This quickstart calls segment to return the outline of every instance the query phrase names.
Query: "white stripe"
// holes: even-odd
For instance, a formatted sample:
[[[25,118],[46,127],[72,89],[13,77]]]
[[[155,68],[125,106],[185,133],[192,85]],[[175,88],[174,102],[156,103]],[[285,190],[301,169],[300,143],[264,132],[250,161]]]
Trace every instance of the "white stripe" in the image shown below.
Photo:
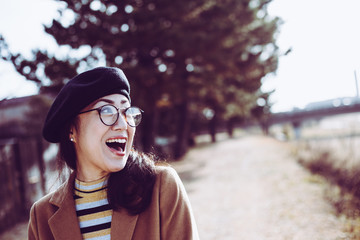
[[[106,198],[98,201],[86,203],[78,204],[76,204],[76,209],[77,211],[86,209],[93,208],[105,205],[109,204],[108,203],[108,199]]]
[[[112,216],[106,216],[108,217],[99,218],[91,220],[86,221],[82,221],[78,224],[80,224],[80,228],[91,227],[89,226],[94,226],[102,224],[111,222],[112,218]]]
[[[78,190],[82,190],[89,191],[99,188],[104,187],[107,185],[108,180],[106,180],[97,184],[91,185],[89,186],[81,185],[75,182],[75,186]]]
[[[109,233],[108,235],[91,238],[86,239],[88,240],[110,240],[111,238]]]

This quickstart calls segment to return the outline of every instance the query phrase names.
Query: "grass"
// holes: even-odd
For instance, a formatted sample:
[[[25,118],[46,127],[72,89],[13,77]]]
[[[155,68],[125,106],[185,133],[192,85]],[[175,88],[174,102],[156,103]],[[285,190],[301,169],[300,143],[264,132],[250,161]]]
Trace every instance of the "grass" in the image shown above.
[[[341,217],[345,223],[345,230],[349,235],[350,239],[360,239],[360,159],[356,159],[354,153],[353,149],[344,148],[344,142],[335,144],[326,143],[312,142],[308,141],[299,145],[297,149],[296,154],[299,163],[311,171],[312,173],[325,179],[328,184],[326,184],[325,197],[333,206],[338,217]],[[343,139],[338,141],[344,141]]]

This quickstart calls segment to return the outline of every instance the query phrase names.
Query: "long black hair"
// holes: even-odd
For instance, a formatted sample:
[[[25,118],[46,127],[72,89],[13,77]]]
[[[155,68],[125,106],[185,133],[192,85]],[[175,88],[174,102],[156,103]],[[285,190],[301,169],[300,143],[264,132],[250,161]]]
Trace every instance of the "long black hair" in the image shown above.
[[[125,208],[130,214],[135,215],[145,211],[151,202],[153,188],[156,178],[155,167],[155,163],[153,155],[141,153],[133,149],[130,153],[125,166],[121,171],[110,173],[108,184],[107,196],[109,203],[113,209]],[[59,146],[58,161],[59,171],[63,172],[65,165],[74,171],[77,171],[76,160],[76,151],[74,145],[69,139],[69,131],[64,131]],[[67,129],[70,130],[70,123]]]

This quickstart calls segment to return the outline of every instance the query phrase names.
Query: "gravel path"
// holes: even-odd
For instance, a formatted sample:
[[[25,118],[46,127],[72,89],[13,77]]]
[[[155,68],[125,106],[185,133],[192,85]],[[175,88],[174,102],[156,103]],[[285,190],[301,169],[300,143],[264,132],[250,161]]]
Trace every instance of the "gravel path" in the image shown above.
[[[223,140],[215,144],[205,144],[190,151],[182,161],[172,163],[179,173],[187,189],[198,225],[201,240],[230,240],[234,239],[255,240],[330,240],[347,239],[343,230],[343,223],[334,216],[332,208],[323,198],[324,186],[297,163],[291,154],[291,144],[260,136],[249,136],[230,140]],[[26,239],[26,222],[0,236],[3,240]]]
[[[197,222],[201,239],[209,240],[216,239],[275,240],[324,240],[347,239],[346,234],[342,231],[343,223],[334,216],[332,207],[323,199],[324,186],[318,180],[299,165],[291,154],[291,144],[260,136],[252,136],[229,140],[191,150],[186,156],[184,160],[173,164],[183,179],[189,195]]]

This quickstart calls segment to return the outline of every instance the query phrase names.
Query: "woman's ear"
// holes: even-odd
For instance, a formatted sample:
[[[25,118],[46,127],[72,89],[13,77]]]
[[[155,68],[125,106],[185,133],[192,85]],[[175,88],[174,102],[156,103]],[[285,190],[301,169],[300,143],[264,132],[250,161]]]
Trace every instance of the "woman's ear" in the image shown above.
[[[73,125],[70,129],[69,136],[69,140],[72,142],[76,143],[75,133],[74,135],[75,129]]]

